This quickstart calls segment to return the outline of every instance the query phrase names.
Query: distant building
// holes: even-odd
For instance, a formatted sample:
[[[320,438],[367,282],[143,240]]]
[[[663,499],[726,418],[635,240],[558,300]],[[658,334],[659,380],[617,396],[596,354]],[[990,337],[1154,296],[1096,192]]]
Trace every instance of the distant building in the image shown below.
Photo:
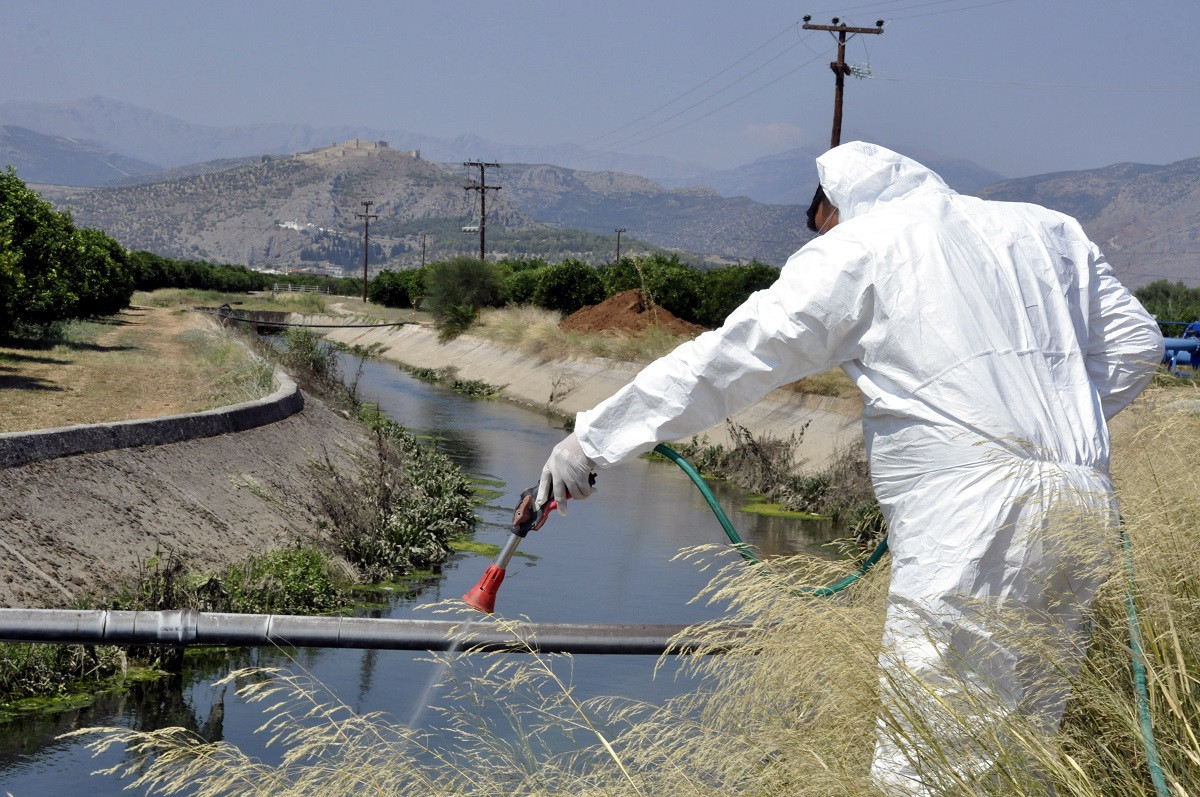
[[[302,160],[325,160],[348,157],[369,157],[385,150],[408,156],[415,160],[420,160],[420,150],[410,150],[406,151],[392,150],[386,141],[368,141],[356,138],[340,144],[335,143],[328,147],[297,153],[295,157]]]

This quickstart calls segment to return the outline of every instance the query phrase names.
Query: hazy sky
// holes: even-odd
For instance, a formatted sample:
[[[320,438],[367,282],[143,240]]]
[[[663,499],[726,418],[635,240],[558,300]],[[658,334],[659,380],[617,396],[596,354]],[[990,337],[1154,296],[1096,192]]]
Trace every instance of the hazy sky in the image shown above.
[[[843,140],[864,137],[908,152],[920,147],[967,159],[1011,177],[1129,162],[1165,163],[1200,155],[1200,1],[1130,2],[1110,0],[896,0],[798,3],[780,0],[655,0],[455,2],[451,0],[378,0],[370,3],[275,0],[180,2],[133,0],[4,0],[0,13],[0,99],[56,103],[98,94],[190,121],[219,126],[274,122],[398,129],[447,137],[473,133],[498,142],[520,144],[576,143],[595,150],[664,155],[723,168],[800,146],[827,146],[832,116],[834,39],[827,33],[800,30],[804,13],[823,24],[835,16],[860,27],[885,19],[884,34],[854,37],[846,48],[848,63],[871,67],[871,79],[847,79]]]

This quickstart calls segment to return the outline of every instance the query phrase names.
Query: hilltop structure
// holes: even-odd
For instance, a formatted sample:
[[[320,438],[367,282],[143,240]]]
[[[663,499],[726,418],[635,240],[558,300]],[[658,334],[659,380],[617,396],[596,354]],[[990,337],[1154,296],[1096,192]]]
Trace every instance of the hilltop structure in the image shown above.
[[[393,152],[410,157],[415,160],[420,160],[420,150],[393,150],[386,141],[370,141],[354,138],[340,144],[334,142],[331,146],[298,153],[294,157],[300,160],[311,161],[329,160],[350,157],[370,157],[384,151]]]

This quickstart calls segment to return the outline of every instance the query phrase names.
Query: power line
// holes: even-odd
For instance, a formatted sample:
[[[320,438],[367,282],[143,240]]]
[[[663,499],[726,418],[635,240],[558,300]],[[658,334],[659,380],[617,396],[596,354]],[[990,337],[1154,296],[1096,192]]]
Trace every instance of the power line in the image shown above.
[[[930,0],[926,2],[912,3],[896,8],[887,8],[899,4],[903,4],[909,0],[894,0],[894,2],[875,3],[856,6],[832,8],[814,13],[839,13],[844,16],[847,12],[865,11],[873,15],[885,15],[888,21],[899,19],[907,19],[933,15],[955,13],[1013,1],[1014,0],[990,0],[972,5],[937,10],[914,15],[898,16],[892,16],[898,13],[934,6],[941,6],[964,2],[969,2],[969,0]]]
[[[934,11],[918,14],[904,16],[892,17],[889,19],[910,19],[940,14],[945,14],[958,12],[972,10],[989,6],[1012,2],[1015,0],[992,0],[989,2],[985,2],[970,6],[966,6],[958,8],[945,9],[940,11]]]
[[[631,146],[636,146],[658,138],[692,124],[730,107],[758,93],[805,68],[824,56],[824,54],[820,54],[784,74],[753,90],[730,101],[723,105],[660,133],[633,141]],[[622,139],[599,152],[612,152],[612,148],[628,139]]]
[[[1090,84],[1008,81],[951,76],[898,74],[890,75],[874,75],[875,79],[893,82],[913,81],[934,83],[942,82],[1033,88],[1058,89],[1080,91],[1145,92],[1149,91],[1170,92],[1185,92],[1200,91],[1200,84],[1146,84],[1138,85]]]
[[[625,142],[642,135],[700,106],[758,72],[781,57],[804,41],[802,39],[791,45],[762,64],[701,99],[662,119],[640,130],[607,145],[607,148],[615,147]]]
[[[811,62],[809,61],[779,77],[713,110],[654,135],[643,137],[652,130],[697,108],[706,102],[749,77],[797,46],[793,44],[766,62],[714,92],[661,120],[590,152],[595,153],[612,153],[617,146],[628,143],[634,147],[683,128],[729,107],[792,75]],[[744,56],[700,83],[630,122],[608,131],[583,143],[581,147],[585,149],[613,135],[636,125],[693,93],[744,62],[792,30],[797,29],[797,23],[793,23]],[[927,2],[904,4],[907,0],[895,0],[895,2],[875,3],[841,8],[843,12],[868,9],[891,20],[911,18],[928,15],[893,16],[898,13],[917,9],[962,2],[965,0],[931,0]],[[993,0],[981,3],[929,13],[951,13],[1014,1],[1010,0]],[[796,44],[806,42],[808,37],[803,37]]]
[[[634,125],[662,110],[698,90],[738,65],[769,45],[789,31],[794,29],[798,23],[792,23],[770,39],[747,54],[697,85],[632,121],[585,142],[581,146],[586,147],[611,135]]]

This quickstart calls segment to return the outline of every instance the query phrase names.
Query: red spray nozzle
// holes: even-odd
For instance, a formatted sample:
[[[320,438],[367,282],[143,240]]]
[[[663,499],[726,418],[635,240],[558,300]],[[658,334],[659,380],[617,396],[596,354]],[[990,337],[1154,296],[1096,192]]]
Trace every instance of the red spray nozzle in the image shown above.
[[[495,600],[497,592],[505,576],[506,570],[492,562],[488,567],[479,582],[461,598],[467,605],[486,614],[493,614],[495,607]]]
[[[535,485],[522,493],[514,513],[511,534],[494,562],[489,565],[479,582],[461,598],[469,606],[487,614],[494,613],[496,594],[505,576],[505,568],[521,541],[530,531],[540,529],[547,519],[550,512],[558,507],[557,502],[552,498],[539,508],[533,507],[538,487]],[[590,483],[594,484],[595,474],[590,474]]]
[[[533,505],[536,494],[536,486],[523,491],[515,511],[511,533],[494,563],[490,564],[477,585],[467,592],[462,598],[466,604],[479,611],[489,614],[494,612],[496,594],[505,576],[505,568],[521,541],[529,531],[539,529],[544,523],[550,510],[557,506],[553,500],[549,501],[539,510],[534,509]]]

